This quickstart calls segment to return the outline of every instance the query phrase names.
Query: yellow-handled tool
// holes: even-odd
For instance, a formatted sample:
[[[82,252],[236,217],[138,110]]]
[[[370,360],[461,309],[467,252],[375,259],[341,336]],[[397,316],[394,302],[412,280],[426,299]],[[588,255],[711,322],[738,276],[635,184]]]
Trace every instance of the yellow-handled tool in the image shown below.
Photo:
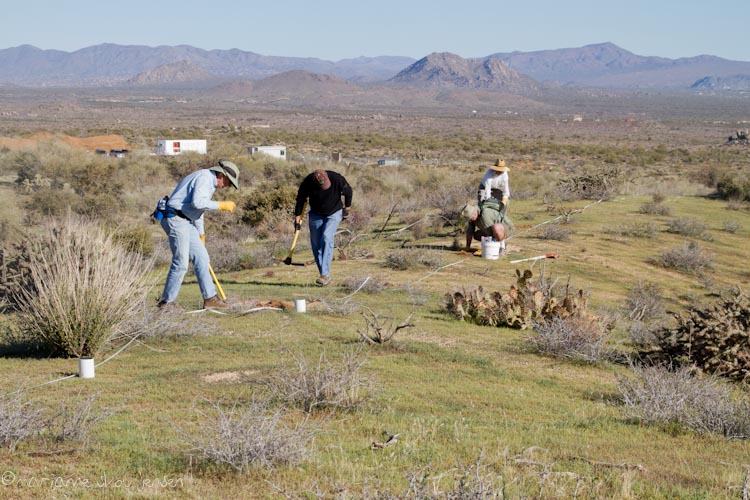
[[[221,299],[224,300],[227,298],[216,276],[212,267],[209,262],[209,270],[218,292]],[[205,233],[200,235],[200,239],[205,247],[206,241],[206,237]]]
[[[292,258],[293,254],[298,238],[301,229],[301,225],[305,212],[307,204],[307,200],[303,205],[302,213],[300,219],[300,223],[297,225],[295,225],[295,231],[289,253],[287,257],[284,261],[285,265],[293,265]],[[295,265],[305,265],[300,263]]]
[[[222,300],[226,300],[226,296],[217,278],[211,265],[209,263],[209,270],[213,280],[215,284],[220,297]]]

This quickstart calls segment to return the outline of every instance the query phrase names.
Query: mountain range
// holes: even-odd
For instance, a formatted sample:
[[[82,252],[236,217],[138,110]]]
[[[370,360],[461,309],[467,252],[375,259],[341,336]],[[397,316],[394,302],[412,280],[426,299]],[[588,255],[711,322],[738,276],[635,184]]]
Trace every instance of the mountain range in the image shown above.
[[[101,44],[71,52],[44,50],[28,45],[0,50],[0,86],[84,86],[165,85],[188,82],[211,82],[215,85],[231,85],[231,81],[249,81],[244,88],[279,85],[279,75],[287,75],[300,85],[300,78],[308,84],[355,92],[374,85],[428,89],[468,89],[524,95],[532,94],[548,86],[654,89],[729,91],[746,91],[750,72],[750,62],[734,61],[706,55],[676,59],[636,55],[611,43],[602,43],[581,47],[528,52],[494,53],[482,58],[468,59],[449,53],[434,53],[416,61],[412,58],[397,56],[364,57],[331,61],[314,58],[267,56],[237,49],[225,50],[205,50],[186,45],[150,47]],[[318,75],[310,78],[295,71]],[[256,83],[270,77],[266,84]]]

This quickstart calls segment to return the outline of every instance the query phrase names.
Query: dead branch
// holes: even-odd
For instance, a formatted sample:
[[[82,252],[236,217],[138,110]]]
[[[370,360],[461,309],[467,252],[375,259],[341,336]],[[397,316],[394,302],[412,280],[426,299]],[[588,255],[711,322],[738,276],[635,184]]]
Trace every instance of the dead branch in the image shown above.
[[[380,320],[380,316],[368,308],[369,318],[367,312],[360,313],[365,319],[366,323],[364,331],[358,330],[360,337],[366,342],[370,344],[383,344],[391,340],[399,330],[416,326],[411,322],[414,312],[412,311],[406,319],[401,323],[394,327],[394,318],[387,318],[383,321]]]

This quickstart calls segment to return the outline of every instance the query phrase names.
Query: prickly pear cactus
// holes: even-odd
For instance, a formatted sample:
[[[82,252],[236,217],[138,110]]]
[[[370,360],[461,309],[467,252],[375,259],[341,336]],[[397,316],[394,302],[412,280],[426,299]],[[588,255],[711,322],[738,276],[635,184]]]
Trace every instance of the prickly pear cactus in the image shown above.
[[[657,362],[674,364],[684,366],[696,365],[702,370],[746,383],[750,383],[750,298],[743,290],[737,289],[714,306],[691,306],[685,315],[675,315],[677,326],[672,328],[665,327],[655,332],[655,341],[651,344],[641,347],[640,354],[647,359]]]
[[[468,292],[465,290],[446,295],[446,310],[460,320],[473,322],[480,325],[508,327],[518,329],[526,329],[531,327],[534,321],[559,317],[564,318],[570,316],[584,317],[588,315],[586,311],[587,301],[583,289],[571,294],[569,284],[565,286],[561,297],[555,296],[560,293],[554,285],[549,284],[549,280],[541,280],[536,284],[532,283],[533,273],[528,269],[522,272],[516,269],[516,284],[512,285],[507,293],[493,292],[487,294],[481,286]]]

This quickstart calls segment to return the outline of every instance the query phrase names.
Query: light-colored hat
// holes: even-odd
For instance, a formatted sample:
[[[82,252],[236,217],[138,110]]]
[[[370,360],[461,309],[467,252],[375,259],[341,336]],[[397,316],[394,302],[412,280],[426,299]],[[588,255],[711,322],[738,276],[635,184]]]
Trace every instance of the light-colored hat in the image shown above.
[[[509,169],[506,165],[505,161],[502,159],[497,159],[494,164],[494,165],[489,168],[493,170],[500,172],[507,172],[510,170]]]
[[[236,164],[230,161],[226,160],[219,160],[216,166],[210,168],[209,170],[221,173],[225,175],[229,180],[235,189],[239,189],[239,169]]]
[[[465,219],[471,219],[475,216],[474,215],[479,213],[479,207],[476,205],[469,203],[470,204],[466,204],[462,210],[462,214]]]

